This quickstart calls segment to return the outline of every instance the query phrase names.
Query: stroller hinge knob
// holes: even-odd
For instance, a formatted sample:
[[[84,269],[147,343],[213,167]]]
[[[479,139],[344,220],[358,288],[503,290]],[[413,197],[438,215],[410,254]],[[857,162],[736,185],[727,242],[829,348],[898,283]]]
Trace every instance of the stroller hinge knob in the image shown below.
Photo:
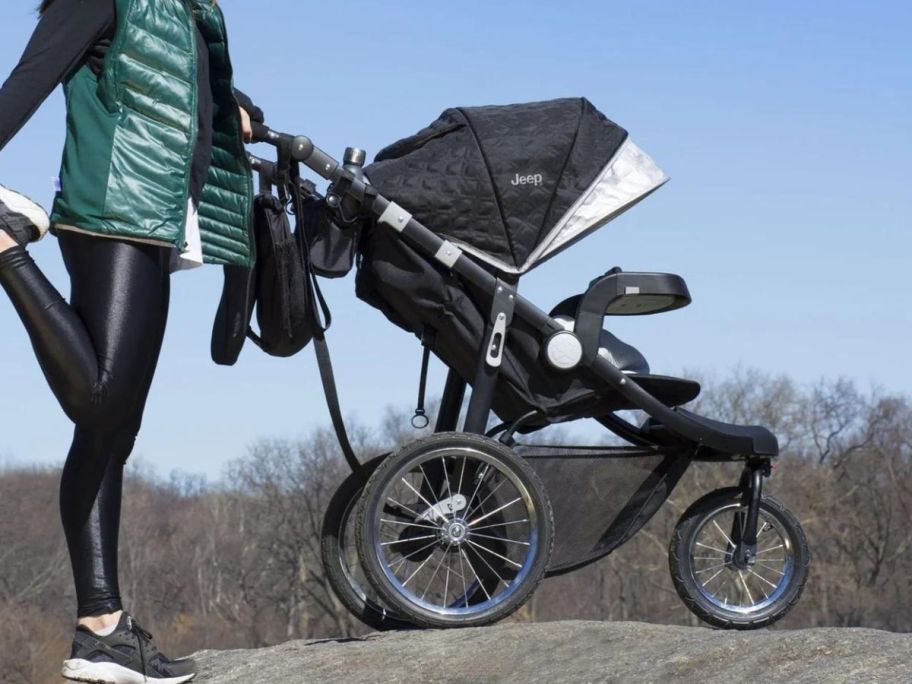
[[[563,330],[553,334],[544,345],[545,357],[549,364],[557,370],[571,370],[579,365],[582,360],[583,354],[582,344],[576,334],[568,330]]]

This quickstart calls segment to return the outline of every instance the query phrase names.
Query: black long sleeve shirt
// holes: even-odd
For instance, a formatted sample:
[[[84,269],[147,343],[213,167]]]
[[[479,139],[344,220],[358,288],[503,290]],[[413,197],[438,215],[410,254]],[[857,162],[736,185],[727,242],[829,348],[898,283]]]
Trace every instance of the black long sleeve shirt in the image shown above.
[[[44,12],[18,64],[0,90],[0,151],[14,137],[51,93],[72,71],[87,63],[96,73],[100,73],[116,26],[115,0],[55,0]],[[211,160],[213,129],[213,97],[210,80],[209,57],[206,41],[197,29],[198,136],[191,167],[190,195],[198,204]],[[234,91],[239,103],[255,120],[262,121],[264,116],[248,97],[239,91]]]

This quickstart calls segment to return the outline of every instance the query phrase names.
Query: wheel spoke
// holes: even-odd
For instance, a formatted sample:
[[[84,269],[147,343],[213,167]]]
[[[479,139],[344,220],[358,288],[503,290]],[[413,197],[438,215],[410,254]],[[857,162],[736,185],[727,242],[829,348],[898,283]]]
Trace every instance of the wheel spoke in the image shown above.
[[[728,555],[728,551],[707,545],[700,542],[696,542],[695,545],[721,553],[724,555]]]
[[[464,476],[467,457],[463,456],[462,461],[462,466],[461,468],[459,482],[457,486],[457,493],[462,493],[463,480]]]
[[[738,574],[740,578],[751,605],[755,603],[745,580],[742,571],[738,570]]]
[[[732,548],[736,546],[732,541],[728,535],[723,531],[721,527],[715,519],[712,520],[713,524],[726,541]]]
[[[459,547],[459,552],[472,572],[475,578],[475,580],[481,587],[489,602],[491,597],[475,569],[470,560],[463,550]],[[468,595],[465,596],[466,607],[468,607]],[[467,588],[466,593],[467,595]]]
[[[499,582],[509,587],[509,584],[491,565],[484,557],[479,554],[478,553],[478,557],[488,568],[497,578]]]
[[[717,568],[725,568],[728,563],[721,563],[721,564],[710,566],[697,571],[696,570],[694,574],[698,575],[703,573],[708,572]]]
[[[381,543],[380,546],[389,546],[397,544],[407,543],[420,540],[436,538],[438,535],[424,535],[424,536],[408,538],[409,539],[403,539]]]
[[[466,583],[466,577],[465,568],[463,562],[463,555],[460,548],[459,554],[459,558],[463,590],[464,607],[468,609],[468,593]]]
[[[467,523],[467,526],[471,528],[475,524],[511,506],[519,501],[521,501],[522,497],[517,497],[517,498],[502,506],[474,520]]]
[[[487,539],[526,546],[530,546],[530,543],[506,538],[489,535],[481,534],[473,531],[469,534],[475,537],[479,537]]]
[[[706,587],[709,583],[723,572],[724,568],[724,566],[720,569],[708,579],[704,582],[702,583],[702,587]]]
[[[757,573],[753,569],[749,569],[749,572],[768,585],[774,589],[776,589],[778,585],[766,579]]]
[[[415,511],[409,507],[405,505],[400,503],[391,497],[389,495],[386,500],[391,502],[395,505],[400,507],[404,509],[410,513],[416,518],[420,518],[420,514]]]
[[[467,502],[466,506],[466,510],[470,510],[472,508],[472,504],[479,490],[491,469],[486,463],[483,467],[483,473],[479,479],[474,491],[472,495]]]
[[[447,469],[445,457],[441,456],[441,462],[447,488],[448,497],[451,501],[453,496],[449,479]]]
[[[492,528],[511,525],[517,524],[528,523],[530,519],[526,518],[525,519],[500,523],[491,524],[483,526],[475,527],[474,530],[490,529]]]
[[[440,560],[437,565],[425,589],[420,598],[424,600],[427,593],[437,576],[443,564],[443,562],[450,554],[445,552],[441,554]]]
[[[441,607],[446,607],[448,598],[449,588],[449,583],[451,572],[452,554],[445,553],[443,557],[447,560],[447,566],[446,570],[444,591],[442,596],[442,600]]]
[[[786,547],[783,543],[778,545],[761,551],[758,551],[755,555],[759,555],[763,553],[766,553],[782,548]]]
[[[756,562],[757,565],[777,574],[780,576],[784,576],[785,572],[776,569],[761,562]]]
[[[513,561],[506,557],[482,545],[472,541],[468,538],[467,543],[484,551],[518,568],[522,568],[522,565]]]
[[[423,465],[419,464],[419,470],[421,471],[423,480],[427,485],[429,490],[434,498],[435,505],[440,502],[435,490],[434,486],[432,485],[423,468]]]
[[[401,477],[401,481],[410,489],[427,505],[429,509],[434,511],[439,518],[446,519],[422,494],[409,483],[405,477]]]
[[[397,561],[392,565],[389,566],[391,570],[395,567],[402,563],[406,561],[411,557],[435,545],[438,541],[434,541],[406,555],[404,555]]]
[[[479,510],[498,490],[507,480],[504,479],[500,481],[496,487],[481,501],[473,508],[465,514],[464,518],[469,518],[472,514]]]
[[[724,604],[727,605],[729,604],[728,597],[728,592],[727,587],[729,587],[732,579],[733,575],[732,573],[726,573],[724,576],[724,581],[719,587],[720,593],[724,587],[726,590],[723,599]]]
[[[425,525],[417,523],[411,522],[390,520],[381,518],[379,522],[390,524],[410,526],[427,529],[438,530],[439,528],[438,526],[430,525]]]
[[[431,559],[432,555],[429,555],[425,560],[421,562],[421,563],[403,584],[402,586],[406,587],[411,580],[423,569],[430,559]]]

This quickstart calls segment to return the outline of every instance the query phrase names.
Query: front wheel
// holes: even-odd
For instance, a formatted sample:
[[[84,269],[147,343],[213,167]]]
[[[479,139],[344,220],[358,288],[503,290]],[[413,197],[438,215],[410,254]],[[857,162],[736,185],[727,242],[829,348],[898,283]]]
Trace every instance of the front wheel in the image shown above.
[[[799,600],[808,577],[810,553],[805,535],[797,519],[783,504],[771,497],[763,497],[760,504],[757,532],[757,549],[755,558],[741,568],[735,561],[734,533],[747,516],[740,488],[719,489],[699,499],[682,516],[675,529],[669,548],[669,561],[671,576],[678,594],[690,610],[705,622],[722,629],[754,629],[768,626],[783,617]]]

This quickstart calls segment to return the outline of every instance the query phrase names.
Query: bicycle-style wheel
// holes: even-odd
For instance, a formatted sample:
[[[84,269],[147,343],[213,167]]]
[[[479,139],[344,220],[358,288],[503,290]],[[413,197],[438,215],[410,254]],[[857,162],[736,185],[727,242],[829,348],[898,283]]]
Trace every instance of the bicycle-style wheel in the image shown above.
[[[546,571],[552,547],[553,523],[550,504],[543,486],[532,468],[500,442],[475,435],[444,432],[410,444],[388,458],[374,473],[365,489],[358,518],[358,551],[369,580],[387,605],[414,624],[435,628],[476,626],[496,622],[518,609],[531,595]]]

